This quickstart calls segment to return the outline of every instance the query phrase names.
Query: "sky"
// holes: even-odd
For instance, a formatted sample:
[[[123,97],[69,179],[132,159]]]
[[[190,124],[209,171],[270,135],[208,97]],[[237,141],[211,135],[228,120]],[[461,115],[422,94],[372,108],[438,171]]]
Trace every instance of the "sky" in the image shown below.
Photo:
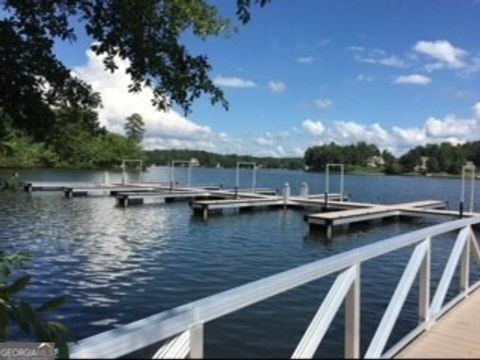
[[[226,112],[220,105],[212,106],[206,96],[194,104],[192,113],[186,116],[176,107],[166,113],[157,111],[149,105],[152,94],[148,88],[139,94],[128,93],[128,76],[124,73],[125,63],[113,74],[104,71],[101,60],[88,50],[92,40],[82,33],[74,44],[57,42],[55,48],[58,57],[74,70],[75,74],[90,83],[103,97],[103,107],[99,113],[101,123],[111,131],[122,132],[124,119],[136,111],[146,120],[145,148],[185,148],[266,156],[302,156],[306,148],[331,142],[347,144],[365,141],[399,155],[414,146],[445,141],[456,143],[480,139],[480,0],[364,1],[274,0],[263,8],[253,7],[252,20],[229,37],[222,36],[201,41],[187,33],[181,39],[193,54],[206,54],[213,67],[210,75],[225,92],[230,108]],[[223,15],[234,16],[235,1],[215,0]]]

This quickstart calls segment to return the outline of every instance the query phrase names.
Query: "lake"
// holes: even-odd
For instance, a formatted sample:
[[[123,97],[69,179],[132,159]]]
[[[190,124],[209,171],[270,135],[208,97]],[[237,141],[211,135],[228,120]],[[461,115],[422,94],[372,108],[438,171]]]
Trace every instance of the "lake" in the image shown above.
[[[351,226],[346,230],[335,231],[333,240],[327,241],[322,233],[309,233],[301,210],[270,210],[210,217],[207,224],[193,216],[187,202],[124,208],[115,207],[115,198],[83,198],[65,199],[61,192],[2,192],[0,196],[0,251],[30,251],[34,257],[27,270],[34,276],[32,285],[22,296],[37,305],[54,295],[67,294],[68,302],[57,314],[73,331],[76,338],[80,339],[215,293],[357,247],[433,224],[433,220],[423,219],[375,222]],[[206,347],[205,354],[209,357],[289,357],[335,278],[330,276],[207,324],[205,330]],[[450,209],[458,209],[461,180],[418,177],[345,175],[345,191],[355,201],[393,203],[429,199],[447,200]],[[368,345],[412,250],[404,249],[369,262],[362,269],[362,348]],[[258,170],[256,186],[280,189],[288,181],[294,194],[298,194],[302,182],[308,182],[311,193],[325,191],[324,174],[282,170]],[[103,171],[34,170],[20,172],[21,179],[37,181],[103,181]],[[321,357],[343,357],[343,310],[340,310],[317,355]],[[192,184],[222,184],[226,187],[235,185],[235,169],[192,169]],[[389,345],[416,325],[417,291],[414,284]],[[436,285],[455,236],[446,235],[433,241],[432,283]],[[152,167],[140,177],[145,180],[169,181],[169,168]],[[241,187],[251,186],[251,171],[245,170],[241,174]],[[177,169],[175,178],[180,182],[186,182],[186,169]],[[338,175],[332,175],[331,191],[338,190]],[[120,180],[120,173],[109,173],[110,180]],[[10,172],[4,170],[0,177],[8,177]],[[131,179],[140,178],[139,174],[130,174]],[[476,209],[480,208],[477,196]]]

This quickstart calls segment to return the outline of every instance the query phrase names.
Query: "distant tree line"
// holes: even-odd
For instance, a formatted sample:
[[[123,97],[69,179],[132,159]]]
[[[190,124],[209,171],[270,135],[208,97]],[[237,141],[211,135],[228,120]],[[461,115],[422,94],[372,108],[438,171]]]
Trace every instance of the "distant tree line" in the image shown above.
[[[462,167],[468,161],[472,161],[476,166],[480,166],[480,141],[468,142],[462,144],[453,145],[447,142],[439,144],[428,144],[424,146],[418,146],[408,152],[399,158],[398,163],[401,171],[406,172],[410,171],[421,162],[421,157],[429,157],[426,163],[427,167],[426,171],[432,173],[437,173],[442,172],[452,174],[460,174]]]
[[[305,153],[305,165],[313,170],[324,170],[327,163],[341,163],[347,165],[347,170],[356,166],[366,167],[373,157],[382,157],[382,162],[378,169],[388,174],[397,174],[413,172],[438,173],[444,173],[456,175],[461,173],[462,166],[468,161],[472,161],[476,166],[480,166],[480,141],[475,141],[456,145],[446,142],[439,144],[428,144],[424,146],[417,146],[398,158],[386,150],[382,151],[375,145],[362,142],[350,145],[340,145],[333,143],[308,148]],[[426,167],[422,169],[418,166],[422,164],[422,157],[426,159]]]
[[[368,144],[364,142],[358,142],[357,144],[345,145],[339,145],[333,142],[325,145],[311,147],[306,150],[305,155],[305,164],[312,170],[324,170],[327,163],[340,163],[349,166],[366,166],[369,159],[373,157],[382,155],[384,160],[393,161],[394,156],[386,150],[381,152],[377,146],[373,144]]]
[[[238,162],[256,162],[257,166],[260,166],[264,168],[282,168],[295,170],[304,168],[304,160],[301,158],[285,158],[263,157],[258,157],[246,155],[226,154],[221,154],[204,151],[181,149],[176,149],[174,150],[158,150],[146,151],[147,164],[154,165],[169,165],[172,160],[189,160],[194,158],[198,160],[201,166],[208,167],[223,167],[228,168],[235,167]]]

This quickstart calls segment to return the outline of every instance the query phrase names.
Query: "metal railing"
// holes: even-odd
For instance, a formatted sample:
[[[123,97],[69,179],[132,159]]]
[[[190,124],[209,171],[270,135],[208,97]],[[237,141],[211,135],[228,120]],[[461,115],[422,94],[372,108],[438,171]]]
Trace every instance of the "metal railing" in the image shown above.
[[[480,250],[471,226],[480,223],[480,216],[443,223],[394,237],[342,253],[193,302],[85,339],[72,347],[72,358],[114,358],[127,355],[168,339],[155,354],[154,358],[170,357],[183,358],[202,358],[204,350],[203,328],[206,323],[271,297],[335,273],[340,273],[337,277],[293,353],[292,358],[312,357],[321,342],[337,311],[345,299],[345,336],[344,345],[345,357],[360,358],[360,287],[360,274],[362,263],[403,248],[411,246],[415,247],[398,284],[364,356],[369,357],[392,357],[421,332],[428,330],[441,316],[478,287],[480,282],[469,285],[471,253],[480,263]],[[419,278],[419,325],[388,350],[384,349],[409,292],[418,274]],[[431,244],[436,236],[459,230],[458,234],[432,300],[430,301]],[[451,300],[444,305],[446,295],[459,261],[460,265],[460,292]]]

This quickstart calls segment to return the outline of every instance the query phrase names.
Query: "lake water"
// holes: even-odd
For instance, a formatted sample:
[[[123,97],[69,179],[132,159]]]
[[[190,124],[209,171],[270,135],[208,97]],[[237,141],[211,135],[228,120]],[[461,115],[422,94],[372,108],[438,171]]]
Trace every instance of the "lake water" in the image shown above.
[[[60,192],[0,193],[0,251],[31,251],[35,257],[27,269],[34,277],[32,286],[22,296],[37,305],[54,295],[66,294],[69,302],[57,313],[62,321],[72,328],[77,340],[200,298],[350,249],[433,224],[432,220],[421,219],[377,222],[355,225],[344,231],[335,231],[333,241],[327,241],[322,233],[309,233],[301,210],[273,210],[212,216],[206,224],[193,216],[186,202],[123,208],[116,207],[114,198],[83,198],[65,199]],[[335,277],[328,277],[207,324],[206,329],[206,357],[285,357],[290,356]],[[429,199],[448,200],[450,209],[458,209],[460,179],[346,175],[345,190],[356,201],[391,203]],[[412,250],[404,249],[367,263],[362,269],[362,348],[368,345]],[[281,170],[258,170],[257,186],[281,189],[286,181],[291,185],[293,194],[298,193],[302,182],[307,182],[312,192],[324,192],[324,174]],[[41,181],[103,181],[103,171],[21,171],[22,179]],[[317,355],[322,357],[343,356],[343,310],[340,310]],[[235,184],[235,169],[198,169],[192,170],[192,184]],[[395,329],[390,344],[416,325],[417,292],[414,286]],[[437,282],[454,238],[453,234],[434,239],[432,285]],[[156,167],[141,175],[142,179],[169,181],[168,168]],[[241,186],[248,187],[251,183],[251,172],[245,169],[241,174]],[[186,171],[178,168],[175,180],[186,182]],[[338,189],[338,176],[332,175],[331,191]],[[110,180],[120,179],[120,173],[110,173]],[[130,174],[132,180],[139,175]]]

